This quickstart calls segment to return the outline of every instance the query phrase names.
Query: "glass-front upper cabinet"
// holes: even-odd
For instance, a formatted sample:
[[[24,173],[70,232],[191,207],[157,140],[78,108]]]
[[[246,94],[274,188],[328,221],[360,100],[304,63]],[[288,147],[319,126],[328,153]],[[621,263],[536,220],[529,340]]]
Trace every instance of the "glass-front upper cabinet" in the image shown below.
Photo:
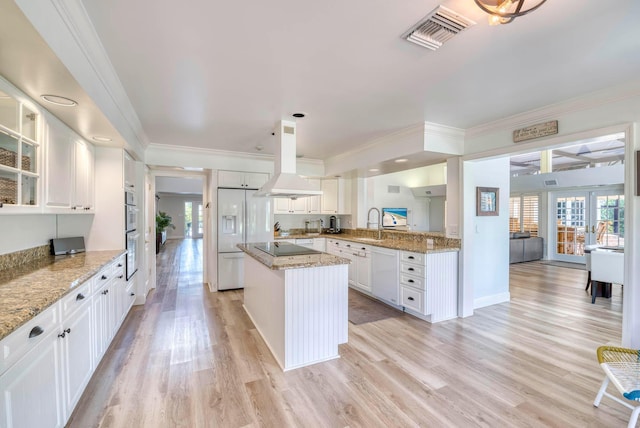
[[[38,140],[38,114],[30,108],[4,92],[0,91],[0,205],[31,206],[38,205],[39,174],[38,153],[40,146]]]

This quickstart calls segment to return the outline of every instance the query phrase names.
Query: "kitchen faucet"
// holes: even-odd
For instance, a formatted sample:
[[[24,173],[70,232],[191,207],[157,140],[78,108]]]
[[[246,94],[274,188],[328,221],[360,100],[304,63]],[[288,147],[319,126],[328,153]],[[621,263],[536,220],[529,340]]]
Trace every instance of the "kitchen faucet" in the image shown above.
[[[382,225],[381,222],[381,214],[379,209],[375,207],[373,207],[369,209],[367,216],[367,227],[368,229],[371,224],[375,224],[369,221],[371,211],[375,210],[377,213],[377,223],[378,235],[378,240],[381,240]]]

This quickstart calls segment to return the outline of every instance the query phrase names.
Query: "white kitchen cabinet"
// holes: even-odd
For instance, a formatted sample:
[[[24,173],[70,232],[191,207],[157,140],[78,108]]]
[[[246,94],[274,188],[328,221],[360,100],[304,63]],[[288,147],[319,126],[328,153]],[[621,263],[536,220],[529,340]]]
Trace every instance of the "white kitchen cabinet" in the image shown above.
[[[267,182],[269,178],[269,174],[265,173],[259,173],[235,171],[222,171],[218,171],[218,187],[231,188],[258,189]]]
[[[274,214],[303,214],[307,213],[307,203],[306,198],[299,198],[295,199],[285,198],[274,198]]]
[[[123,259],[119,258],[104,268],[95,276],[79,286],[67,295],[0,341],[0,393],[2,397],[0,404],[0,427],[62,427],[67,422],[118,327],[133,301],[123,304],[117,314],[111,291],[122,279],[117,277],[123,272]],[[126,290],[124,281],[122,289]]]
[[[314,238],[312,248],[318,251],[325,252],[326,252],[327,248],[326,247],[326,239],[324,238]]]
[[[370,283],[371,274],[370,251],[370,247],[359,243],[334,239],[327,239],[327,252],[350,260],[351,262],[348,266],[348,273],[349,285],[370,294],[371,290]]]
[[[57,331],[52,329],[42,333],[43,336],[33,348],[0,377],[0,390],[2,394],[2,402],[0,406],[0,426],[8,428],[37,427],[63,427],[65,422],[60,370],[61,342]]]
[[[94,209],[94,189],[95,175],[94,171],[95,157],[93,145],[79,139],[75,144],[74,169],[74,187],[72,209],[88,211]]]
[[[357,259],[356,272],[356,286],[361,289],[371,292],[371,287],[370,283],[371,277],[371,254],[369,250],[365,247],[360,247],[355,254],[357,254],[356,259]]]
[[[45,206],[51,208],[70,208],[72,205],[72,191],[74,184],[74,168],[75,144],[71,130],[67,129],[61,124],[50,122],[45,125],[46,150],[45,183],[46,188],[45,195]]]
[[[94,210],[95,154],[93,145],[81,139],[72,131],[62,124],[54,120],[50,120],[45,127],[45,135],[47,147],[46,153],[45,184],[45,212],[85,212]]]
[[[134,159],[125,151],[123,153],[123,170],[124,174],[123,179],[124,186],[127,190],[135,192],[136,174],[136,163]]]
[[[311,196],[302,199],[306,199],[306,213],[311,214],[321,214],[321,205],[322,195],[317,195],[315,196]],[[312,185],[315,190],[321,190],[321,179],[306,179]]]
[[[62,330],[60,339],[62,352],[61,361],[63,368],[61,376],[64,393],[64,400],[67,418],[69,416],[80,398],[93,373],[94,368],[92,347],[93,343],[92,314],[93,307],[88,298],[84,303],[62,323]]]
[[[336,178],[329,179],[321,179],[321,189],[323,193],[321,196],[321,214],[350,214],[350,209],[344,179]]]

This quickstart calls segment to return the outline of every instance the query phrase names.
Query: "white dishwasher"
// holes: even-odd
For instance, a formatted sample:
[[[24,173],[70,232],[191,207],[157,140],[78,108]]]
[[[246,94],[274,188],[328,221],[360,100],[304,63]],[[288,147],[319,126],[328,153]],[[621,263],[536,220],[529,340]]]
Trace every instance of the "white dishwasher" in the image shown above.
[[[398,305],[399,284],[398,279],[399,272],[398,251],[379,247],[371,246],[371,291],[373,295],[381,299],[389,302],[395,305]]]

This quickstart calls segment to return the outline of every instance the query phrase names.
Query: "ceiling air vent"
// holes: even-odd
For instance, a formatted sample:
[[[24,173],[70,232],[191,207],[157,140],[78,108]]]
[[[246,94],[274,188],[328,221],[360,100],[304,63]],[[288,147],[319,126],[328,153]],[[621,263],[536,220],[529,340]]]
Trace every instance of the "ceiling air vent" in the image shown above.
[[[464,30],[474,25],[475,22],[453,11],[440,5],[401,36],[411,42],[434,51],[443,45],[442,44]]]
[[[553,186],[557,186],[558,184],[558,183],[557,179],[550,179],[548,180],[544,180],[544,186],[546,187]]]

